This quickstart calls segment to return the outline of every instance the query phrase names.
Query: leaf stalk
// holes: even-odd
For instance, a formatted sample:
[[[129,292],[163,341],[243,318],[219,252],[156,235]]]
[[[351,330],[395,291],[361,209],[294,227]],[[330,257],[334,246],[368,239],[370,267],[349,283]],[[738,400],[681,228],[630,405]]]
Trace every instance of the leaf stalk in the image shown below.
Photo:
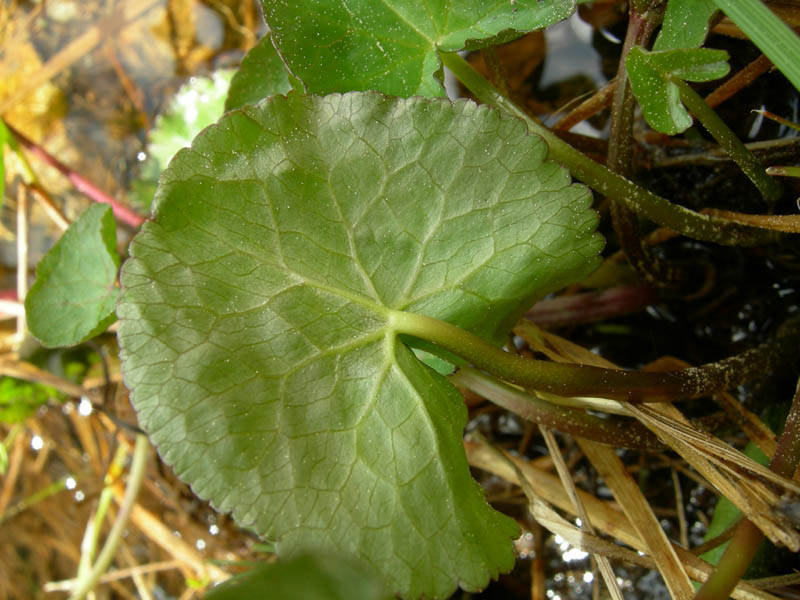
[[[657,372],[646,372],[610,369],[586,365],[565,364],[526,358],[505,351],[492,345],[469,331],[443,321],[426,316],[399,311],[390,311],[389,324],[395,332],[412,336],[431,342],[505,381],[528,388],[545,391],[564,396],[590,395],[632,402],[664,402],[706,396],[763,375],[795,355],[799,328],[792,326],[772,340],[740,354],[712,363],[680,370]]]
[[[681,99],[689,110],[695,116],[733,160],[734,160],[767,200],[773,202],[781,196],[782,190],[777,181],[768,175],[760,161],[739,139],[715,111],[708,106],[703,98],[684,81],[676,77],[670,79],[679,89]]]
[[[442,63],[481,101],[502,111],[525,121],[530,131],[544,138],[548,144],[551,158],[565,165],[575,177],[602,194],[660,225],[674,230],[695,239],[733,246],[754,246],[774,242],[777,238],[775,233],[761,228],[732,222],[721,218],[700,214],[675,204],[639,186],[586,156],[559,138],[555,134],[528,115],[497,90],[457,53],[439,53]]]

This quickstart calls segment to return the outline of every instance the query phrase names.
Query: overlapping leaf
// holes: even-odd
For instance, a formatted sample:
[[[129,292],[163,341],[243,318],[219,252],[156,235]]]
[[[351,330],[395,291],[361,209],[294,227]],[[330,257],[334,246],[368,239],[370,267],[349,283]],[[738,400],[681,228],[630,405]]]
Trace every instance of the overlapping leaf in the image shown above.
[[[226,112],[249,104],[253,104],[271,95],[278,94],[286,94],[291,88],[287,72],[281,59],[273,46],[270,35],[265,35],[245,56],[240,67],[232,78],[225,104]]]
[[[44,345],[51,347],[75,345],[100,333],[115,319],[114,310],[118,294],[115,284],[120,260],[116,250],[116,228],[111,208],[103,203],[91,206],[71,225],[52,249],[43,257],[37,268],[37,277],[24,302],[29,329]]]
[[[472,591],[514,563],[510,542],[517,525],[490,508],[469,473],[461,442],[466,412],[458,392],[443,377],[420,362],[392,329],[392,311],[409,311],[443,319],[496,341],[532,299],[588,274],[596,265],[601,244],[586,188],[571,184],[566,170],[545,159],[546,146],[520,123],[469,102],[389,98],[370,92],[312,98],[291,93],[227,115],[175,158],[161,180],[153,217],[136,237],[122,275],[123,293],[118,310],[125,376],[142,424],[165,458],[199,495],[276,542],[282,556],[317,550],[359,558],[387,581],[390,589],[409,597],[445,597],[458,585]]]
[[[262,0],[266,20],[273,33],[276,44],[290,71],[304,83],[308,92],[318,94],[356,90],[375,90],[398,96],[422,95],[431,97],[445,96],[440,76],[442,68],[437,53],[479,48],[511,40],[526,32],[546,27],[570,16],[576,9],[576,0],[436,0],[425,2],[417,0],[312,0],[300,3],[292,0]]]

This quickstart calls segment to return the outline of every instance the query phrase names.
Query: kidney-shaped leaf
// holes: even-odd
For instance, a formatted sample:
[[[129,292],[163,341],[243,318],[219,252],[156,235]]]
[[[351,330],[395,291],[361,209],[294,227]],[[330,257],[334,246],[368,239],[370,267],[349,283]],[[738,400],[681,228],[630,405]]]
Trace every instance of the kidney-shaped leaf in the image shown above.
[[[375,90],[398,96],[445,96],[441,80],[441,66],[437,53],[479,48],[511,40],[526,32],[546,27],[570,16],[576,9],[576,0],[436,0],[425,2],[416,0],[309,0],[301,3],[294,0],[262,0],[265,17],[280,52],[290,71],[302,81],[310,93],[322,94],[355,90]]]
[[[696,82],[709,81],[722,77],[728,73],[729,69],[727,51],[702,48],[678,49],[649,52],[637,46],[631,49],[626,60],[626,65],[632,89],[650,126],[660,132],[672,135],[682,132],[691,126],[692,119],[680,98],[680,91],[674,80],[684,80]]]
[[[116,248],[116,228],[111,208],[104,204],[94,204],[87,209],[67,230],[53,248],[42,258],[37,267],[37,277],[25,300],[27,321],[32,334],[47,347],[71,346],[91,338],[105,330],[115,319],[114,312],[118,294],[115,284],[120,261]]]
[[[466,101],[388,98],[371,92],[313,98],[292,93],[228,114],[176,156],[160,182],[152,221],[145,224],[131,245],[131,258],[123,265],[119,339],[124,353],[124,374],[141,422],[164,458],[199,495],[276,542],[281,555],[318,550],[359,558],[383,576],[390,589],[409,597],[444,597],[459,584],[471,591],[514,563],[510,540],[518,531],[513,521],[491,509],[470,476],[461,441],[467,414],[460,396],[446,379],[419,361],[392,328],[392,311],[409,311],[443,319],[494,340],[505,331],[530,299],[588,274],[596,265],[601,244],[586,188],[571,184],[565,169],[545,159],[545,144],[518,122]]]

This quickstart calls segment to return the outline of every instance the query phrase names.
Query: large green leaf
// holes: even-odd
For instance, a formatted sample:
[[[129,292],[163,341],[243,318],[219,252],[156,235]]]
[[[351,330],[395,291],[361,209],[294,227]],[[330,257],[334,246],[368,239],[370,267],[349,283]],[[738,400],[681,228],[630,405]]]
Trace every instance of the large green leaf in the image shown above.
[[[87,209],[67,230],[53,248],[42,258],[37,267],[37,277],[25,300],[26,317],[31,333],[47,347],[71,346],[91,338],[105,330],[115,319],[114,310],[118,294],[115,283],[120,262],[116,249],[116,228],[111,208],[104,204],[94,204]]]
[[[249,104],[253,104],[271,95],[278,94],[286,94],[291,88],[288,75],[281,59],[277,53],[268,34],[261,39],[247,54],[242,61],[240,67],[231,80],[230,87],[225,103],[225,111],[236,109]]]
[[[465,101],[388,98],[375,93],[355,93],[318,98],[291,93],[228,114],[177,155],[161,179],[152,221],[146,223],[131,245],[131,258],[123,265],[119,337],[124,357],[124,374],[141,422],[164,457],[200,496],[276,543],[281,555],[317,550],[360,558],[386,580],[390,589],[409,597],[444,597],[458,585],[473,591],[514,563],[510,540],[518,531],[513,521],[493,511],[470,476],[461,441],[467,414],[459,393],[442,376],[426,366],[399,340],[392,317],[402,310],[443,319],[494,340],[499,340],[530,301],[594,270],[602,243],[586,187],[571,184],[567,170],[545,159],[546,145],[520,122]]]
[[[265,564],[230,579],[209,591],[204,597],[205,600],[263,600],[268,597],[277,600],[386,600],[387,597],[379,581],[356,566],[338,556],[332,555],[312,556],[307,555],[274,564]]]
[[[626,59],[626,65],[632,89],[650,126],[660,132],[672,135],[682,132],[691,126],[692,119],[682,102],[676,80],[684,80],[696,82],[713,80],[725,76],[729,70],[726,51],[701,48],[694,49],[678,49],[649,52],[637,46],[632,48]]]
[[[375,90],[398,96],[444,96],[441,75],[442,68],[437,53],[479,48],[513,39],[525,32],[542,28],[569,17],[576,9],[576,0],[435,0],[424,2],[417,0],[311,0],[299,3],[294,0],[262,0],[266,20],[273,33],[276,44],[290,71],[303,82],[310,93],[322,94],[355,90]]]

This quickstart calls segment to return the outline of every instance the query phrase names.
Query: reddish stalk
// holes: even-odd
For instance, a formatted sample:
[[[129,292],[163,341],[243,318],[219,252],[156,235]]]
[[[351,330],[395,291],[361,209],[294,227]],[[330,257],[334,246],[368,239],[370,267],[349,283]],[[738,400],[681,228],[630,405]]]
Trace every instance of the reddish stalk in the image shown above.
[[[77,190],[84,194],[92,201],[110,205],[117,220],[133,228],[139,228],[146,219],[128,207],[117,201],[84,177],[54,157],[40,146],[9,125],[7,125],[10,132],[14,135],[21,145],[34,155],[63,174]]]

